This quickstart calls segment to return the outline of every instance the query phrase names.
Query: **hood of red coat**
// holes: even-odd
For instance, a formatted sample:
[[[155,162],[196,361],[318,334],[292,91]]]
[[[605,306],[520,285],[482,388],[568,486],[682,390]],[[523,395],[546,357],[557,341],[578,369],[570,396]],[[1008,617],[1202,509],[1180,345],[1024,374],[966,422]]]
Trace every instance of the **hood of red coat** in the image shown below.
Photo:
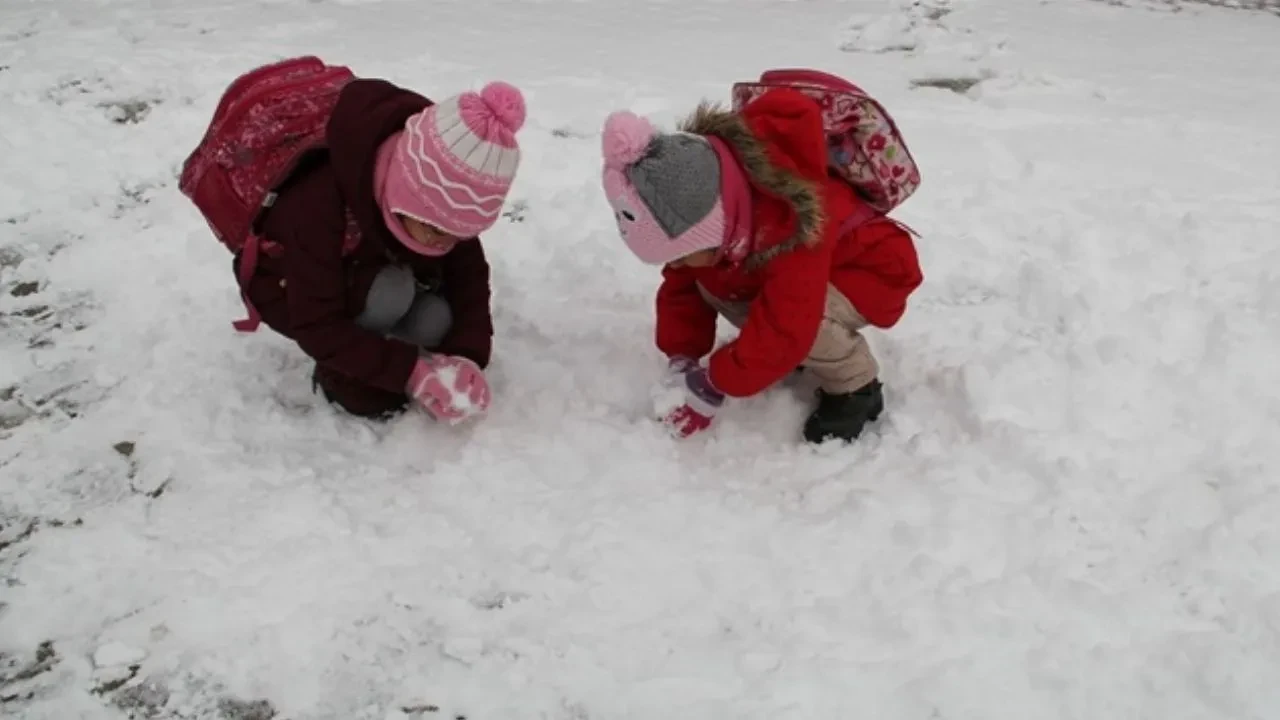
[[[392,253],[405,252],[386,226],[374,192],[374,180],[377,152],[382,143],[402,129],[409,118],[432,104],[427,98],[383,80],[359,79],[351,82],[343,90],[330,118],[326,132],[331,164],[343,199],[350,209],[365,240],[374,239]]]
[[[717,137],[727,143],[747,175],[753,190],[753,248],[747,259],[748,265],[758,266],[781,254],[802,246],[812,246],[821,243],[824,219],[821,189],[828,178],[826,137],[818,104],[796,90],[781,88],[764,93],[738,113],[705,102],[679,125],[682,131]]]

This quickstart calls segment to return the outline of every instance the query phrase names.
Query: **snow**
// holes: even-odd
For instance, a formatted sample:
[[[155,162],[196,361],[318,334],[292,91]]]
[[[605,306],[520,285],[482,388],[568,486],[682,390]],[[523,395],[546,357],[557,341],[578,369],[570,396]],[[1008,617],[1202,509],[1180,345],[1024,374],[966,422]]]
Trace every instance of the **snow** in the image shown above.
[[[93,665],[98,668],[110,668],[116,666],[129,665],[143,661],[148,653],[144,650],[117,642],[109,642],[99,647],[93,654]]]
[[[652,418],[662,418],[686,402],[686,391],[682,385],[676,385],[670,378],[662,382],[654,384],[651,396],[652,402]]]
[[[0,8],[0,658],[0,707],[27,720],[126,717],[343,720],[446,718],[1263,718],[1280,714],[1280,442],[1280,389],[1272,364],[1280,352],[1275,68],[1280,66],[1280,17],[1196,4],[976,0],[930,3],[812,0],[353,2],[83,3],[49,0]],[[269,331],[241,337],[228,324],[240,314],[227,257],[174,182],[226,82],[251,64],[310,51],[437,96],[505,79],[527,92],[524,157],[506,220],[484,238],[494,264],[497,340],[487,416],[453,428],[416,414],[381,425],[342,416],[311,391],[308,360]],[[626,255],[599,187],[599,129],[608,112],[629,107],[667,127],[703,96],[727,101],[728,85],[768,67],[801,65],[841,72],[873,91],[895,115],[924,171],[924,185],[898,215],[919,232],[926,280],[900,327],[870,337],[884,370],[888,412],[854,447],[799,443],[810,386],[787,382],[759,399],[727,403],[708,437],[675,442],[652,420],[653,388],[666,369],[652,346],[653,272]],[[95,673],[101,654],[139,669]]]

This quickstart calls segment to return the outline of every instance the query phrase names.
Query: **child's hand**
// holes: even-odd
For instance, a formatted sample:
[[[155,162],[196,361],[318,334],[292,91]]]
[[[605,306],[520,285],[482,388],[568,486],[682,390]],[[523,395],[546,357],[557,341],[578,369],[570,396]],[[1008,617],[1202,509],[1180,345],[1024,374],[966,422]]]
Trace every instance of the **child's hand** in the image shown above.
[[[678,355],[670,357],[666,371],[661,382],[662,388],[666,390],[678,390],[683,392],[686,385],[686,376],[691,372],[700,369],[699,360],[688,356]]]
[[[669,358],[668,369],[669,378],[673,377],[681,382],[684,380],[684,376],[691,371],[699,368],[699,361],[692,357],[681,355],[677,355]]]
[[[684,375],[685,385],[685,402],[665,415],[662,421],[676,438],[685,438],[707,429],[711,425],[716,413],[724,401],[724,396],[711,383],[706,369],[696,366]]]
[[[652,392],[653,417],[660,420],[685,402],[686,375],[691,371],[699,368],[699,360],[688,356],[678,355],[670,357],[664,373]]]
[[[424,354],[418,361],[410,377],[406,390],[408,395],[427,410],[434,418],[453,424],[485,411],[490,403],[490,390],[482,370],[471,360],[461,357],[438,354]]]

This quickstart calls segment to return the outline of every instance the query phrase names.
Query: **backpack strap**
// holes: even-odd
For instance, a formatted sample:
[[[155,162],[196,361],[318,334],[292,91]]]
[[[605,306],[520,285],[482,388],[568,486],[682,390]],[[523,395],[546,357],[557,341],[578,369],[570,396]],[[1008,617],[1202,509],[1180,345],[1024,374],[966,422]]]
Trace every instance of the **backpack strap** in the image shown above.
[[[248,295],[248,288],[256,269],[260,248],[260,238],[258,234],[251,232],[247,238],[242,251],[238,271],[238,279],[241,290],[242,299],[248,314],[246,318],[232,323],[234,328],[240,332],[252,333],[258,329],[262,321],[261,316],[254,306]]]
[[[889,217],[880,212],[866,203],[862,203],[841,224],[837,238],[842,238],[849,233],[862,226],[873,222],[886,221],[894,224],[916,238],[922,237],[916,231],[900,221]]]
[[[837,237],[843,237],[862,225],[882,216],[882,214],[867,203],[863,202],[859,202],[856,208],[842,223]]]

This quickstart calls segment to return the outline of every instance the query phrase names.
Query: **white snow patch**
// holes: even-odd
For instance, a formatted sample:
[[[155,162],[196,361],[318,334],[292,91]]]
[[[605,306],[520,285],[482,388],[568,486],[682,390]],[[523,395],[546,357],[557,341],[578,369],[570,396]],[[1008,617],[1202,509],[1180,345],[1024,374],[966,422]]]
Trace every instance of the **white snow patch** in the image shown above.
[[[0,459],[0,675],[32,674],[0,689],[6,710],[29,720],[159,717],[212,720],[265,699],[281,718],[361,720],[397,717],[696,718],[958,718],[1267,718],[1279,706],[1280,406],[1280,270],[1275,197],[1277,17],[1215,10],[1160,14],[1078,0],[953,2],[941,18],[870,0],[747,3],[582,1],[431,3],[340,3],[231,2],[201,5],[54,1],[0,8]],[[412,413],[384,425],[343,416],[312,392],[307,358],[269,331],[245,338],[228,327],[241,311],[226,256],[173,180],[230,77],[258,61],[316,51],[439,98],[499,78],[524,88],[530,111],[513,196],[525,205],[484,237],[493,268],[496,328],[492,407],[481,421],[453,428]],[[664,360],[652,346],[655,273],[626,254],[600,191],[598,129],[609,111],[630,106],[668,126],[702,98],[726,101],[731,82],[795,64],[843,73],[877,95],[895,115],[924,171],[924,187],[898,215],[919,232],[926,281],[899,327],[867,333],[883,369],[888,411],[853,447],[812,449],[796,440],[813,396],[788,381],[753,399],[726,402],[705,442],[674,442],[651,417]],[[850,13],[862,14],[866,48],[916,40],[914,52],[842,52]],[[913,79],[980,78],[965,95],[912,88]],[[118,109],[144,99],[146,114]]]
[[[138,663],[147,658],[147,651],[118,642],[108,642],[98,648],[93,655],[93,663],[96,668],[109,668],[117,666],[125,666]]]
[[[686,402],[686,392],[682,385],[666,384],[661,384],[654,387],[652,397],[653,417],[658,418],[665,417],[668,413]]]

